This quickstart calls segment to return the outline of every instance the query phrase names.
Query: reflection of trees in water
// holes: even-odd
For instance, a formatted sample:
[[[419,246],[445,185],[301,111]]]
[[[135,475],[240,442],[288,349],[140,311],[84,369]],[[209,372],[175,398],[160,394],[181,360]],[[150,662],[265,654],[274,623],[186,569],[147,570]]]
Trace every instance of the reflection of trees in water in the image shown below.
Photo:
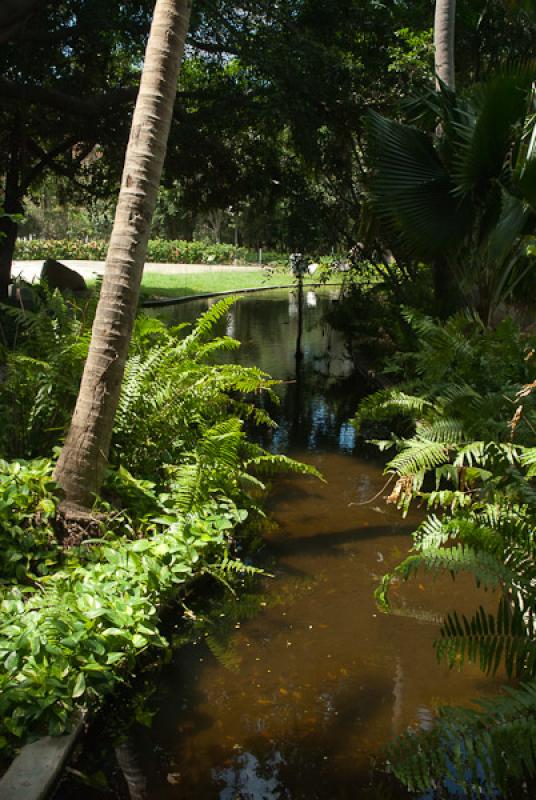
[[[218,788],[218,797],[222,800],[300,800],[315,798],[352,800],[356,797],[373,800],[401,800],[410,796],[395,779],[375,769],[372,760],[361,751],[357,751],[353,760],[348,759],[348,736],[361,695],[359,686],[346,683],[339,692],[326,692],[318,698],[319,708],[310,710],[288,735],[273,738],[266,735],[270,728],[269,723],[246,738],[240,746],[236,744],[232,757],[224,762],[224,766],[213,768],[211,777]],[[386,689],[381,682],[370,679],[370,701],[366,709],[361,709],[363,726],[373,722],[377,705],[382,699]],[[274,713],[281,716],[281,709]],[[346,754],[342,759],[338,754]]]
[[[244,297],[231,309],[229,322],[222,322],[220,333],[232,333],[241,343],[241,347],[236,353],[224,355],[244,365],[254,365],[285,382],[277,391],[282,404],[278,407],[261,397],[259,403],[269,411],[280,426],[276,432],[256,432],[262,444],[280,452],[296,447],[310,449],[339,446],[345,451],[351,451],[354,443],[353,429],[346,422],[354,413],[357,400],[370,388],[363,385],[363,379],[351,378],[353,369],[343,337],[325,321],[336,295],[325,289],[315,291],[304,290],[303,315],[302,359],[296,359],[296,344],[299,320],[297,291],[277,291]],[[194,318],[207,308],[208,302],[175,307],[173,322]]]
[[[295,449],[315,450],[336,448],[344,452],[351,452],[355,445],[355,431],[348,421],[354,412],[360,387],[356,383],[353,377],[343,379],[330,377],[318,363],[304,363],[298,371],[295,382],[285,386],[280,407],[269,411],[279,423],[279,428],[264,437],[264,444],[279,452]],[[352,392],[348,391],[349,384]]]
[[[139,757],[133,740],[127,737],[123,739],[115,745],[115,755],[120,768],[128,788],[130,800],[148,800],[147,789],[147,780],[139,764]]]
[[[353,411],[360,389],[351,380],[350,391],[347,382],[352,369],[342,338],[324,321],[332,299],[327,293],[307,291],[304,295],[303,331],[302,344],[303,358],[296,358],[296,342],[298,331],[298,310],[296,293],[292,292],[270,298],[259,296],[238,302],[231,311],[233,333],[242,343],[240,350],[230,356],[243,365],[256,365],[285,383],[276,389],[281,401],[279,406],[262,396],[258,401],[280,425],[277,431],[255,432],[263,445],[280,452],[293,447],[315,449],[325,446],[340,446],[347,451],[352,449],[354,440],[353,429],[346,423]]]

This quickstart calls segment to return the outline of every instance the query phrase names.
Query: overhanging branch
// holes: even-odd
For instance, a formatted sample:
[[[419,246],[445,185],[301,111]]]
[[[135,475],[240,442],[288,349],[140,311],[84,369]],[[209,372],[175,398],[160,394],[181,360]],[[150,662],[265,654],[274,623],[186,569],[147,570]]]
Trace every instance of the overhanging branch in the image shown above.
[[[11,39],[34,11],[41,6],[44,6],[48,0],[3,0],[0,4],[0,43],[5,43]]]
[[[103,94],[85,98],[76,96],[60,91],[46,87],[27,84],[21,84],[0,77],[0,97],[12,100],[43,105],[65,112],[87,117],[94,116],[105,111],[114,106],[134,102],[138,93],[138,87],[134,86],[114,89]]]

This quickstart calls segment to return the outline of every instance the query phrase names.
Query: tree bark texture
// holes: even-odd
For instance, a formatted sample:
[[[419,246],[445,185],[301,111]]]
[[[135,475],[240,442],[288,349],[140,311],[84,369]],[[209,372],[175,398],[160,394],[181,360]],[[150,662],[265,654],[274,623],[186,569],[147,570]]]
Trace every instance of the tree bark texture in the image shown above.
[[[64,491],[64,508],[89,508],[101,486],[107,462],[112,432],[137,305],[150,231],[171,123],[181,61],[191,13],[191,0],[156,0],[139,93],[134,113],[113,229],[110,241],[101,293],[94,323],[90,348],[72,421],[55,472],[55,479]]]
[[[456,0],[436,0],[435,10],[434,33],[435,69],[437,88],[439,88],[440,82],[444,83],[450,90],[455,91],[455,59],[454,54],[455,30]]]

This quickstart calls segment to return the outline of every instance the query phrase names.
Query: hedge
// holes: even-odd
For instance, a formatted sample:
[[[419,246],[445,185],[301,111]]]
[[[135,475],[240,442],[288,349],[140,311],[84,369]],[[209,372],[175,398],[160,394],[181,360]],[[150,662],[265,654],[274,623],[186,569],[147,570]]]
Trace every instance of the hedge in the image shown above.
[[[147,260],[156,263],[218,263],[223,264],[246,260],[248,250],[229,244],[213,244],[199,241],[167,240],[156,239],[149,242]],[[50,240],[35,239],[31,240],[18,240],[15,249],[15,258],[21,260],[43,260],[50,258],[61,260],[105,260],[108,244],[107,240],[84,241],[76,240]]]

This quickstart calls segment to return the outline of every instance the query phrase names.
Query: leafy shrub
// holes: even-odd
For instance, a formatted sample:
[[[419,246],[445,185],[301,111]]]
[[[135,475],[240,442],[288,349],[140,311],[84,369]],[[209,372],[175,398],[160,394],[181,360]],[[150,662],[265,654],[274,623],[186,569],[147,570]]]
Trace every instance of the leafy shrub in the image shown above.
[[[271,393],[272,380],[259,369],[232,364],[214,363],[220,354],[238,349],[240,343],[227,336],[215,337],[213,331],[218,322],[224,317],[236,299],[231,297],[220,301],[199,318],[192,331],[186,337],[184,326],[168,329],[164,324],[153,319],[138,317],[130,357],[127,364],[112,442],[112,458],[128,465],[133,472],[149,477],[157,474],[162,464],[177,463],[183,453],[191,449],[206,429],[230,416],[253,417],[257,423],[272,425],[268,416],[254,405],[244,401],[258,393]]]
[[[50,569],[57,566],[58,552],[53,524],[57,507],[56,487],[52,479],[52,465],[50,460],[44,460],[30,462],[16,461],[9,463],[0,459],[0,574],[2,582],[16,579],[22,582],[34,575],[41,576],[46,575]]]
[[[150,241],[148,246],[147,261],[158,263],[206,263],[225,264],[245,260],[247,251],[243,248],[228,244],[215,244],[198,241],[154,239]],[[35,239],[31,240],[17,240],[14,258],[22,260],[44,260],[48,258],[103,261],[106,257],[108,246],[108,240],[85,241],[77,240],[48,240]]]
[[[468,439],[508,441],[511,435],[510,419],[516,394],[536,377],[536,362],[533,356],[536,345],[536,336],[522,335],[512,320],[506,319],[494,329],[486,328],[476,314],[461,313],[440,324],[420,313],[406,310],[403,317],[414,332],[414,350],[390,358],[389,373],[396,376],[405,375],[405,380],[396,389],[381,391],[364,399],[353,421],[358,429],[367,421],[391,420],[401,414],[410,423],[408,427],[423,443],[424,449],[430,437],[438,439],[432,425],[438,423],[445,436],[451,422],[451,435],[457,442],[459,438],[459,425],[462,421]],[[516,432],[518,440],[530,435],[531,419],[525,414]],[[404,449],[420,446],[412,439],[403,445]]]
[[[93,562],[67,571],[59,571],[47,579],[43,589],[27,597],[17,588],[5,593],[0,604],[0,657],[3,667],[0,677],[0,749],[39,733],[60,734],[69,727],[75,708],[85,707],[108,693],[133,668],[136,657],[149,647],[165,647],[166,643],[158,628],[158,612],[195,573],[200,574],[216,557],[222,560],[228,548],[227,528],[234,528],[244,516],[228,504],[220,510],[214,503],[205,513],[177,519],[165,528],[160,527],[151,537],[132,541],[115,541],[114,546],[100,547],[93,551]]]
[[[129,505],[112,509],[106,501],[100,500],[97,508],[115,512],[107,517],[110,525],[100,541],[91,541],[56,570],[22,591],[20,585],[6,590],[0,598],[0,661],[5,666],[0,675],[0,751],[43,731],[58,735],[69,727],[75,710],[99,701],[133,668],[137,656],[149,647],[166,647],[167,643],[159,631],[159,612],[193,576],[208,573],[228,585],[228,576],[258,572],[232,556],[237,527],[258,509],[247,492],[265,487],[250,471],[269,473],[284,468],[307,474],[318,474],[310,468],[280,456],[273,456],[247,443],[239,419],[229,419],[208,430],[183,465],[167,469],[168,480],[159,485],[136,479],[123,467],[108,476],[108,490]],[[40,509],[49,524],[58,499],[52,494],[51,462],[26,464],[21,487],[29,487],[35,474],[42,496],[36,490],[18,512],[22,520],[35,523],[35,511]],[[5,466],[6,474],[18,474],[17,465]],[[130,533],[130,539],[116,532]]]
[[[214,338],[213,329],[234,301],[228,297],[202,315],[187,336],[183,326],[169,330],[158,320],[140,317],[137,322],[113,435],[110,468],[103,494],[95,503],[98,538],[71,536],[71,550],[62,549],[55,536],[62,517],[56,514],[58,499],[52,477],[53,461],[0,462],[0,564],[4,586],[0,609],[0,750],[44,731],[56,734],[68,729],[74,710],[100,699],[131,671],[138,654],[151,646],[166,646],[158,627],[158,612],[193,576],[208,572],[227,585],[229,575],[255,571],[232,556],[237,527],[262,513],[257,498],[266,488],[260,477],[284,469],[317,476],[317,471],[283,456],[272,455],[246,439],[243,418],[271,425],[270,418],[250,401],[255,394],[271,391],[272,380],[256,369],[212,362],[221,352],[238,347],[238,342],[225,336]],[[42,307],[32,314],[14,312],[19,329],[15,351],[7,354],[7,375],[0,408],[8,423],[2,447],[37,452],[59,440],[72,409],[84,359],[93,310],[66,304],[59,296],[46,296]]]

